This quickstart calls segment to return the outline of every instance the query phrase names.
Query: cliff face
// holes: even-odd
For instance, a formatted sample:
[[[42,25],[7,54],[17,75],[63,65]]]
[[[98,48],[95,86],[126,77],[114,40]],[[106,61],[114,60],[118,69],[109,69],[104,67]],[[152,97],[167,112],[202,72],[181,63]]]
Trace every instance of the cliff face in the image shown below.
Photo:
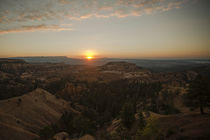
[[[17,74],[15,73],[19,73],[24,69],[25,69],[29,66],[26,62],[22,60],[10,59],[0,59],[0,70],[4,72],[12,73]]]
[[[20,64],[27,63],[23,60],[19,59],[10,59],[4,58],[0,58],[0,64],[5,63],[22,63]]]
[[[152,73],[150,70],[139,67],[132,63],[122,62],[111,62],[99,67],[99,70],[103,73],[121,74],[121,78],[125,78],[129,80],[134,80],[142,82],[160,82],[164,84],[175,86],[183,86],[188,82],[192,81],[197,75],[197,72],[193,71],[174,72],[170,72]]]
[[[42,89],[39,88],[29,93],[22,96],[12,98],[5,100],[1,100],[0,103],[0,139],[3,140],[12,140],[16,139],[27,140],[38,138],[39,131],[44,127],[51,124],[52,123],[54,123],[60,118],[64,111],[68,110],[72,110],[70,106],[69,107],[69,103],[61,99],[58,99],[53,95],[46,91]]]
[[[159,81],[164,84],[173,86],[177,87],[182,86],[184,86],[191,81],[196,77],[198,73],[197,73],[193,71],[186,71],[184,72],[165,73],[159,73],[153,74],[153,80],[158,81]]]
[[[128,72],[140,71],[141,69],[141,71],[144,69],[137,66],[135,65],[137,64],[125,62],[110,62],[100,67],[101,70],[106,71],[113,71],[111,70],[115,71]]]

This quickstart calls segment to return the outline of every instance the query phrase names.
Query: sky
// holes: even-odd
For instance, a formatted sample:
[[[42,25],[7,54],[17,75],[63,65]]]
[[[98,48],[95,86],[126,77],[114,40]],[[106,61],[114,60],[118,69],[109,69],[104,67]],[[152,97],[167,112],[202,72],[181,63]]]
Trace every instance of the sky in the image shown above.
[[[74,58],[82,58],[89,52],[97,58],[105,57],[116,58],[210,58],[210,0],[0,0],[0,57],[33,56],[66,56]]]

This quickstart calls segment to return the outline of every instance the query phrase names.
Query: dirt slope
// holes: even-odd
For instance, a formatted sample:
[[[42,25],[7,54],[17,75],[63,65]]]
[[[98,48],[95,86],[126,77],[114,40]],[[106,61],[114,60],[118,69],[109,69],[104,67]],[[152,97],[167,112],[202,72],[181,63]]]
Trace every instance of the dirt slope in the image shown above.
[[[71,110],[69,103],[61,99],[58,99],[53,95],[46,91],[42,89],[39,88],[29,93],[22,96],[12,98],[5,100],[1,100],[0,103],[0,139],[3,140],[15,140],[13,139],[19,140],[17,139],[24,140],[29,140],[38,137],[39,130],[43,128],[43,127],[52,123],[54,123],[61,117],[62,113],[66,110]]]
[[[189,112],[187,113],[182,113],[175,115],[170,115],[159,118],[159,127],[162,131],[163,134],[165,134],[166,138],[171,140],[178,139],[209,139],[210,137],[210,114],[200,115],[199,112]]]

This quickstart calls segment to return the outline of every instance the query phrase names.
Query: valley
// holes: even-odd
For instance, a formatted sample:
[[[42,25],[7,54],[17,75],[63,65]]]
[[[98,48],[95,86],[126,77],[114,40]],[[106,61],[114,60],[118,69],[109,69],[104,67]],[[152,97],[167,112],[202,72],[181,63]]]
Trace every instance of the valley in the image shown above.
[[[76,64],[72,65],[64,63],[29,63],[20,59],[0,59],[0,139],[5,140],[11,140],[15,139],[19,140],[52,139],[61,140],[59,139],[72,140],[95,140],[148,139],[206,139],[210,138],[209,132],[210,130],[210,117],[208,108],[205,108],[205,115],[200,115],[198,108],[193,110],[185,104],[183,96],[188,93],[189,85],[198,75],[202,75],[206,77],[210,77],[210,65],[205,64],[196,68],[189,68],[185,70],[155,72],[152,70],[129,62],[121,61],[110,62],[100,65],[92,65]]]

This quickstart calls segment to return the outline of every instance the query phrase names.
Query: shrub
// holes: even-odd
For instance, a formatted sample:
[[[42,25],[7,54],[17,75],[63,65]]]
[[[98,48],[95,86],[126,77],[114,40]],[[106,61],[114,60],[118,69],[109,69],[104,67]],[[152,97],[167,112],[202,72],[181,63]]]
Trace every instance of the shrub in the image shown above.
[[[57,130],[57,126],[55,125],[49,125],[51,126],[47,126],[45,127],[41,130],[39,136],[40,134],[40,139],[45,140],[50,139],[56,134]]]
[[[138,129],[136,137],[136,140],[140,140],[144,139],[142,140],[146,139],[144,140],[150,139],[154,139],[154,138],[158,140],[159,139],[163,139],[164,136],[163,135],[161,132],[161,130],[159,128],[159,122],[156,120],[149,120],[146,125],[144,129],[140,130],[142,129]]]

